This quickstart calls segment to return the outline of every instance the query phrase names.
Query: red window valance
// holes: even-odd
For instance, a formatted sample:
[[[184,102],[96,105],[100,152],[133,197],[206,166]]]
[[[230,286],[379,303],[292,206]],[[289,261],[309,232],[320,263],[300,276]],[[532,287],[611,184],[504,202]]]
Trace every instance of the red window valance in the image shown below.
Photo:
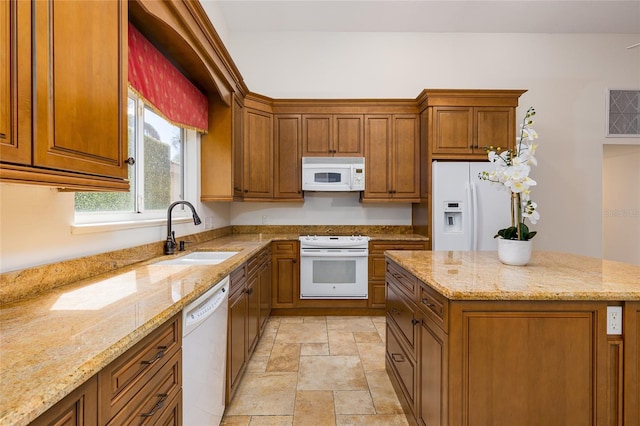
[[[158,113],[174,124],[183,127],[192,128],[205,133],[208,128],[208,99],[151,44],[130,22],[128,29],[128,78],[130,87],[139,95]]]

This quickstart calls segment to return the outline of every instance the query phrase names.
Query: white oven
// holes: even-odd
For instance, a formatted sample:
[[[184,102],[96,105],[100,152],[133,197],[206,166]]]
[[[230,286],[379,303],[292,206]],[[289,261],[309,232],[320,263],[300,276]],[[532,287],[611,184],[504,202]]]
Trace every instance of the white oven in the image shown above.
[[[300,241],[300,299],[368,299],[368,243],[369,237],[357,236],[301,236]]]

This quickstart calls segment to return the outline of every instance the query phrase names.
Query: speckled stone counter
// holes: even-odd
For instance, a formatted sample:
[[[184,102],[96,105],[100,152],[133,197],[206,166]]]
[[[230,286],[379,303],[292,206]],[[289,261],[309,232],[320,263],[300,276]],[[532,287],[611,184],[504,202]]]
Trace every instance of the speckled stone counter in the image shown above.
[[[220,264],[209,266],[153,265],[157,260],[169,258],[162,255],[162,242],[134,248],[0,275],[1,299],[5,301],[0,307],[0,425],[23,425],[29,423],[150,333],[272,241],[298,239],[298,235],[309,233],[326,234],[328,230],[318,227],[306,232],[297,227],[282,227],[271,229],[257,227],[211,234],[181,237],[196,242],[189,250],[234,251],[239,253]],[[427,240],[422,236],[376,228],[371,240]],[[341,229],[341,234],[364,233],[354,229]],[[245,233],[258,230],[279,233]]]
[[[534,252],[531,262],[526,267],[503,265],[498,259],[497,253],[488,251],[472,252],[440,251],[386,251],[387,257],[395,262],[450,300],[563,300],[622,301],[640,300],[640,266],[588,257],[556,252]]]

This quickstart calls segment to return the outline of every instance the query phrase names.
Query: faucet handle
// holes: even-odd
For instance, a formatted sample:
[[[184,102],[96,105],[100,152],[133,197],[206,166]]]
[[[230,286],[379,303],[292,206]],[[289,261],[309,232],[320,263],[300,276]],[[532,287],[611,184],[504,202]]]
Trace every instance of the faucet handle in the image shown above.
[[[185,249],[185,244],[188,243],[192,243],[192,241],[186,241],[183,240],[179,241],[179,251],[184,251]]]

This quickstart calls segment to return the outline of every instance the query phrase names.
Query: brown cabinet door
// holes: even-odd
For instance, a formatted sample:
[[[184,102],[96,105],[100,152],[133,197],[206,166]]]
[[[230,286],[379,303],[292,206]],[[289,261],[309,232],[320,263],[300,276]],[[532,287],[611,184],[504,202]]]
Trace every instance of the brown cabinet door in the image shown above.
[[[419,424],[425,426],[440,426],[448,424],[446,410],[447,402],[447,381],[446,377],[447,365],[447,337],[441,329],[433,324],[427,319],[423,318],[420,323],[419,371],[419,395],[417,413]]]
[[[475,109],[475,127],[476,131],[474,147],[474,152],[482,155],[486,155],[483,148],[491,146],[495,148],[499,147],[504,150],[513,147],[515,142],[515,115],[514,108],[502,107],[479,107]]]
[[[0,7],[0,161],[26,165],[30,165],[32,148],[31,141],[31,8],[31,2],[21,1],[3,1]]]
[[[233,155],[233,189],[234,197],[242,197],[244,194],[244,111],[244,107],[241,99],[234,96],[234,102],[232,108],[232,133]]]
[[[229,295],[228,316],[227,358],[227,385],[226,402],[228,404],[236,389],[239,383],[239,379],[244,369],[247,353],[247,298],[244,287]]]
[[[281,199],[288,199],[303,200],[301,188],[301,138],[302,134],[301,115],[275,115],[274,122],[274,198]]]
[[[97,407],[97,376],[94,376],[63,399],[31,423],[32,426],[93,426],[98,424]]]
[[[392,179],[390,173],[392,158],[392,119],[390,115],[369,115],[365,117],[365,168],[366,172],[365,176],[366,182],[365,184],[364,199],[387,199],[392,197],[391,191]]]
[[[330,155],[332,135],[332,115],[321,115],[311,114],[302,116],[302,132],[303,156],[326,156]]]
[[[640,302],[626,302],[624,307],[623,316],[623,332],[627,337],[624,344],[624,365],[623,369],[624,373],[624,425],[636,425],[640,424],[640,323]]]
[[[392,154],[393,162],[391,163],[393,180],[392,191],[393,198],[400,200],[418,202],[420,195],[420,151],[419,140],[418,119],[416,115],[408,115],[406,116],[394,116],[393,121],[393,135]]]
[[[259,295],[260,300],[259,319],[259,329],[262,331],[270,314],[272,299],[271,291],[272,287],[271,282],[271,277],[272,271],[271,260],[269,257],[268,261],[261,266],[258,272],[259,284],[260,288]]]
[[[253,351],[258,340],[260,327],[259,328],[260,316],[260,291],[259,274],[257,273],[249,277],[246,291],[247,295],[248,311],[247,338],[247,362],[250,357],[250,355]]]
[[[435,154],[469,154],[473,153],[473,108],[469,107],[433,107],[432,112],[432,118],[433,122],[431,124],[433,135],[431,142],[432,152]]]
[[[364,119],[363,115],[335,115],[333,118],[333,138],[332,145],[330,149],[331,154],[342,156],[362,156],[364,152]]]
[[[272,115],[261,111],[245,108],[245,113],[244,117],[245,123],[243,163],[243,174],[244,188],[243,192],[245,198],[273,198],[273,162]]]
[[[34,12],[34,25],[33,56],[35,63],[34,75],[33,166],[126,179],[128,175],[127,159],[127,86],[126,82],[127,58],[127,2],[122,1],[88,2],[33,2]]]
[[[299,297],[299,241],[283,241],[273,243],[272,270],[272,308],[292,308],[297,306]]]

